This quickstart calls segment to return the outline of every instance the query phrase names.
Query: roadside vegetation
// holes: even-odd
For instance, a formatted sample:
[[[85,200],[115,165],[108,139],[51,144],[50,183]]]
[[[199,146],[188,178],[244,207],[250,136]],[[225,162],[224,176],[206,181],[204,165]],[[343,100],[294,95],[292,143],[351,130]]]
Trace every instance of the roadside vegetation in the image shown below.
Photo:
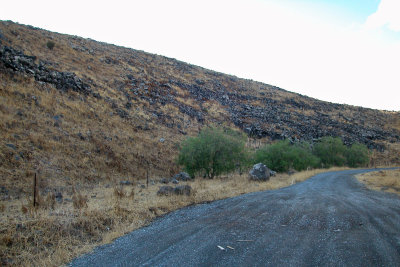
[[[197,137],[189,137],[182,144],[180,151],[178,162],[193,178],[196,175],[203,177],[211,178],[237,170],[240,171],[260,162],[264,164],[269,168],[277,172],[299,171],[320,168],[341,167],[345,166],[352,167],[362,167],[368,165],[370,158],[368,148],[364,145],[359,143],[355,143],[347,147],[339,137],[324,137],[313,144],[309,142],[291,142],[288,140],[283,140],[272,144],[268,144],[254,151],[249,151],[245,146],[245,137],[239,133],[230,129],[226,129],[209,127],[202,130]]]
[[[62,35],[8,22],[0,22],[2,44],[20,50],[38,66],[42,65],[58,73],[72,73],[90,85],[95,94],[88,96],[72,90],[64,91],[47,82],[38,82],[32,74],[12,71],[0,63],[0,266],[59,266],[81,253],[149,223],[155,217],[188,205],[220,199],[250,192],[280,188],[303,180],[326,169],[331,164],[313,159],[316,155],[310,144],[284,141],[261,148],[270,138],[262,135],[253,140],[228,129],[234,126],[232,115],[237,116],[238,121],[249,125],[260,122],[260,116],[266,116],[261,125],[263,129],[272,129],[279,137],[284,129],[295,135],[297,127],[304,124],[304,117],[314,122],[309,127],[330,133],[343,132],[355,137],[364,132],[377,147],[386,146],[385,150],[374,150],[370,164],[374,166],[389,166],[399,163],[400,144],[386,134],[400,129],[399,112],[386,112],[343,105],[339,108],[335,105],[299,95],[271,86],[218,73],[163,57],[123,48],[73,36]],[[211,135],[212,154],[203,152],[204,158],[216,160],[200,165],[195,160],[196,154],[188,150],[186,155],[194,157],[181,160],[182,167],[188,162],[188,170],[196,179],[178,183],[193,187],[191,195],[158,196],[157,192],[164,184],[160,181],[181,171],[176,161],[179,153],[179,146],[187,136],[196,136],[202,127],[213,123],[226,125],[226,129],[216,129],[218,139]],[[275,168],[265,161],[270,168],[277,170],[282,166],[281,172],[266,182],[249,181],[247,171],[257,161],[257,150],[261,158],[270,159],[261,152],[275,147],[285,159]],[[277,114],[291,114],[284,122],[269,124],[267,119]],[[191,147],[201,147],[204,143],[194,140],[183,143]],[[339,127],[331,129],[321,116],[326,116]],[[24,66],[26,57],[15,57]],[[350,152],[343,156],[351,165]],[[33,184],[34,173],[38,178],[35,190]],[[37,194],[36,206],[33,200],[34,190]],[[285,171],[294,170],[300,171],[290,175]],[[356,127],[349,132],[349,124]],[[197,179],[202,177],[214,179]]]
[[[393,193],[400,195],[400,169],[393,170],[383,170],[357,175],[356,178],[361,182],[365,184],[369,189]]]
[[[184,195],[158,196],[157,192],[162,184],[157,178],[152,178],[147,188],[144,181],[122,186],[118,185],[100,184],[90,186],[75,192],[71,200],[65,199],[61,202],[57,201],[51,193],[40,198],[38,207],[32,207],[32,198],[10,200],[1,204],[0,209],[0,252],[1,266],[61,266],[80,254],[89,252],[96,246],[108,243],[116,238],[150,223],[154,218],[186,206],[232,197],[247,193],[282,188],[305,180],[321,172],[345,169],[343,168],[332,168],[299,172],[292,175],[284,173],[276,175],[266,182],[249,181],[247,174],[232,173],[228,175],[222,175],[216,179],[196,179],[185,182],[180,181],[180,185],[190,185],[193,189],[191,196]]]
[[[222,174],[226,174],[234,171],[235,169],[244,167],[248,161],[248,155],[245,149],[246,136],[238,132],[228,129],[208,127],[202,130],[197,137],[189,137],[183,142],[178,159],[178,164],[185,166],[186,172],[192,177],[194,177],[196,173],[199,174],[205,178],[211,179]]]

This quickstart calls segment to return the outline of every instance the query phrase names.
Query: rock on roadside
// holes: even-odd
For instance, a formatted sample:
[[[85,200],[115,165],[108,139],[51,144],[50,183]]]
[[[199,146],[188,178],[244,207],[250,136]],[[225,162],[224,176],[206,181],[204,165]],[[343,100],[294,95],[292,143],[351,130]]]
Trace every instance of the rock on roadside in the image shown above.
[[[251,180],[260,181],[268,181],[271,175],[271,170],[261,163],[257,163],[259,164],[255,164],[249,173],[249,177]]]

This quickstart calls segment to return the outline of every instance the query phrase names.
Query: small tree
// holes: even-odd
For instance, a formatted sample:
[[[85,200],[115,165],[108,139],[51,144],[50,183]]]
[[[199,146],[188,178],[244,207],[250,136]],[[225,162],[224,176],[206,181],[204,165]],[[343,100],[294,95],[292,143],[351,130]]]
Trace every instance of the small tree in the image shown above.
[[[271,169],[278,172],[286,172],[290,169],[294,169],[300,171],[308,168],[309,167],[316,167],[319,163],[319,159],[311,153],[310,144],[306,143],[307,142],[302,143],[292,144],[287,140],[283,140],[271,145],[267,145],[261,148],[256,152],[255,157],[255,162],[261,162],[267,166]]]
[[[209,127],[202,130],[197,137],[190,137],[182,143],[178,159],[178,164],[182,165],[189,174],[193,177],[197,174],[200,174],[211,179],[224,173],[228,173],[245,164],[247,156],[245,149],[245,139],[243,135],[237,132],[230,130],[225,130],[218,128]]]
[[[319,140],[314,146],[313,151],[314,155],[320,158],[322,166],[325,167],[338,166],[342,166],[346,164],[346,156],[345,158],[346,147],[343,143],[341,139],[337,137],[336,138],[330,137],[324,137]]]
[[[368,164],[369,160],[369,152],[367,147],[363,144],[358,143],[354,143],[351,147],[347,148],[346,153],[345,153],[347,165],[350,167],[360,167],[365,166]]]

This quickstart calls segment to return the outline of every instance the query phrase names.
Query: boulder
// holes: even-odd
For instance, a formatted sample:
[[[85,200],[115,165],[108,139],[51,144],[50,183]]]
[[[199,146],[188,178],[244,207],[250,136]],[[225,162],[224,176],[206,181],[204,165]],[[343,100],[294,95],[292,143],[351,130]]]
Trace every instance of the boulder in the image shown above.
[[[132,182],[128,180],[123,180],[125,181],[120,181],[120,185],[123,186],[128,185],[132,185]]]
[[[172,177],[171,182],[174,184],[179,184],[179,181],[177,179],[173,178]]]
[[[162,196],[168,196],[173,194],[174,192],[174,188],[171,186],[161,186],[158,191],[157,194],[157,195]]]
[[[62,203],[63,199],[63,196],[61,192],[57,192],[54,194],[55,198],[55,199],[58,203]]]
[[[259,164],[255,164],[249,173],[249,177],[251,180],[262,181],[268,181],[271,175],[271,170],[261,163],[257,163]]]
[[[161,178],[160,181],[160,183],[167,184],[169,183],[169,179],[165,178]]]
[[[176,186],[175,188],[171,186],[161,186],[158,191],[157,194],[159,196],[170,196],[174,194],[177,195],[187,195],[187,196],[191,195],[192,191],[192,187],[188,185],[182,185],[180,186]]]
[[[189,174],[185,172],[180,172],[182,173],[179,173],[175,175],[174,175],[173,179],[175,179],[179,181],[185,181],[192,180],[192,179]]]

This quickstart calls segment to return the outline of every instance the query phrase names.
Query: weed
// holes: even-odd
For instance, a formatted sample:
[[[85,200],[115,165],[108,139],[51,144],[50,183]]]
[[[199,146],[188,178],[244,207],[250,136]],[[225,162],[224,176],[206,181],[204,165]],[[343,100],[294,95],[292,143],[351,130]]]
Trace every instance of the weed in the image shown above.
[[[87,208],[88,204],[88,200],[87,196],[85,196],[79,193],[75,193],[73,196],[72,200],[73,202],[73,206],[74,208],[79,210],[85,208]]]
[[[116,196],[118,198],[123,198],[127,196],[127,194],[124,189],[123,186],[118,186],[114,187],[114,196]]]

